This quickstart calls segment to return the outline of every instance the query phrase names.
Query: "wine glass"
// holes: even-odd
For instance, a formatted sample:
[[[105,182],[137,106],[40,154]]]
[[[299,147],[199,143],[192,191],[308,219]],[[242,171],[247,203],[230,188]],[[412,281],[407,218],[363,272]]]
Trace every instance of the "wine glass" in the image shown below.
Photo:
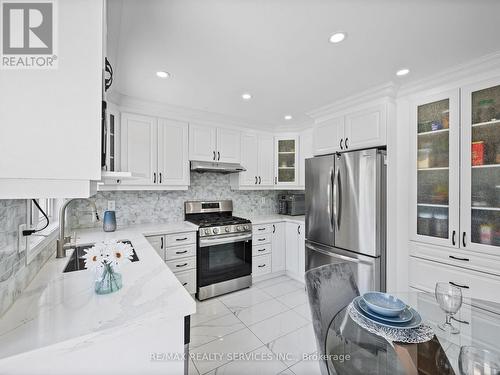
[[[462,346],[460,350],[459,359],[459,369],[461,375],[473,375],[477,374],[494,375],[500,374],[500,356],[494,353],[484,349],[477,348],[470,346]]]
[[[444,331],[449,332],[453,334],[457,334],[460,332],[459,329],[452,325],[452,316],[456,314],[460,308],[462,304],[462,292],[460,288],[450,284],[442,282],[443,283],[436,283],[435,290],[435,296],[438,303],[441,308],[446,314],[446,321],[442,324],[438,324],[438,327]]]

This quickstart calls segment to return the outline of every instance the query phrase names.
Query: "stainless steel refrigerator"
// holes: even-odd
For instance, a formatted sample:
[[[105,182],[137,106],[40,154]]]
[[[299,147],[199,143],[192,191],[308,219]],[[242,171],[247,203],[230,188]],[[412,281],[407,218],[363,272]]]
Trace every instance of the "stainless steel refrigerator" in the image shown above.
[[[370,290],[386,291],[386,150],[369,149],[316,157],[306,160],[305,200],[306,208],[306,270],[330,263],[348,262],[353,271],[361,293]]]

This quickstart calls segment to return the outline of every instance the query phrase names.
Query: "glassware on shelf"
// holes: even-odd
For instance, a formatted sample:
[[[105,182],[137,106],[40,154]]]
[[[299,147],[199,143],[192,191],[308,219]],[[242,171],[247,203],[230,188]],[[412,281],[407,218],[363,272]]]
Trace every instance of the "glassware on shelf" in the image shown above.
[[[496,114],[495,107],[495,103],[494,99],[489,98],[487,99],[483,99],[479,101],[477,109],[475,123],[479,123],[488,122],[494,120],[495,120]]]
[[[471,346],[461,346],[458,362],[459,362],[459,370],[461,375],[492,374],[490,375],[500,374],[500,355],[487,350]]]
[[[449,109],[445,109],[441,114],[441,122],[444,130],[445,129],[449,129]]]
[[[431,160],[432,150],[433,149],[429,148],[418,149],[418,158],[417,165],[418,163],[418,168],[421,169],[431,168]]]
[[[432,213],[427,211],[422,210],[418,212],[417,225],[417,233],[421,235],[432,236],[432,229],[433,217]]]
[[[434,235],[437,237],[443,238],[447,238],[448,236],[448,217],[446,214],[442,213],[434,213]]]
[[[450,283],[441,282],[436,284],[435,289],[435,296],[440,308],[444,311],[446,315],[446,319],[444,323],[438,325],[439,328],[448,333],[457,334],[461,331],[458,328],[452,325],[452,318],[459,310],[462,305],[462,292],[460,288],[450,284]]]

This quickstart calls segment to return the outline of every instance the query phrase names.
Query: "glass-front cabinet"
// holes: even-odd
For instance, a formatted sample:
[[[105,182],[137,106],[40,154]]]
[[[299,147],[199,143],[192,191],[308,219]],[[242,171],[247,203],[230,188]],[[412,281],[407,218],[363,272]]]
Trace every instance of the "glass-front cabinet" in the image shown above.
[[[275,173],[275,183],[278,185],[296,185],[298,182],[298,172],[297,168],[298,162],[298,136],[285,137],[275,137],[275,164],[276,168]]]
[[[500,80],[484,82],[466,87],[462,91],[462,161],[461,194],[462,198],[461,215],[462,236],[461,241],[462,248],[500,255]]]
[[[459,107],[459,93],[457,89],[437,96],[419,98],[414,102],[412,118],[412,141],[414,146],[412,150],[412,175],[413,201],[411,202],[413,239],[418,241],[449,246],[458,246],[459,186],[459,156],[458,152],[459,142],[459,123],[458,119]]]

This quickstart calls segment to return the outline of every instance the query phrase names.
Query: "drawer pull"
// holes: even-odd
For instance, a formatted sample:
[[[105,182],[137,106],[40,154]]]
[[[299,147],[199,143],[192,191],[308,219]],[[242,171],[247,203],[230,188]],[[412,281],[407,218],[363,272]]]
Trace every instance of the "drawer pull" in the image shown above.
[[[261,238],[256,241],[263,241],[267,239],[265,238]]]
[[[263,265],[258,265],[259,268],[261,268],[266,266],[266,264],[261,264]]]
[[[264,248],[262,249],[258,249],[259,252],[262,252],[267,250]]]
[[[448,257],[455,260],[464,261],[470,261],[470,259],[468,258],[464,258],[456,257],[452,255],[451,255]]]
[[[262,231],[266,229],[265,227],[263,228],[259,228],[258,231]]]
[[[186,250],[182,251],[177,251],[176,254],[184,254],[188,252],[189,251]]]
[[[178,268],[184,267],[188,265],[188,263],[183,263],[185,264],[176,265],[177,269]]]
[[[186,237],[182,238],[177,238],[176,241],[184,241],[188,239],[189,238]]]
[[[453,285],[453,286],[465,289],[470,289],[470,287],[466,285],[462,285],[458,284],[455,283],[450,281],[449,284]]]
[[[451,319],[452,319],[459,323],[463,324],[470,325],[470,323],[464,320],[460,320],[452,316]]]
[[[189,283],[185,282],[181,285],[184,286],[185,286]]]
[[[162,236],[161,239],[161,243],[160,248],[163,249],[164,247],[164,240]]]

